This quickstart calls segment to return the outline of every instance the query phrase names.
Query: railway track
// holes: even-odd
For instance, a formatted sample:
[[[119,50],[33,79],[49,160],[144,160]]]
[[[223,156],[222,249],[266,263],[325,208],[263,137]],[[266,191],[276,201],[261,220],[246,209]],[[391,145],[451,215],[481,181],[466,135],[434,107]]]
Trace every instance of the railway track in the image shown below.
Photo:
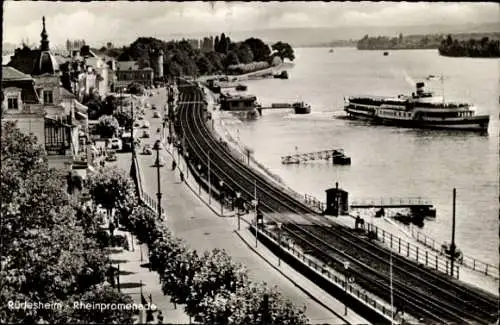
[[[447,316],[437,321],[452,321],[460,323],[467,323],[490,324],[496,320],[494,302],[483,297],[472,296],[469,292],[452,284],[443,281],[439,284],[433,283],[436,279],[433,274],[427,274],[423,272],[416,273],[413,265],[393,253],[392,260],[392,269],[393,287],[395,306],[403,307],[413,315],[426,318],[426,313],[422,313],[422,308],[438,315]],[[389,301],[390,296],[386,286],[390,286],[390,278],[389,253],[381,250],[371,250],[348,239],[350,236],[329,231],[330,229],[324,227],[299,225],[291,223],[283,226],[285,232],[292,231],[293,240],[299,239],[299,246],[313,248],[313,255],[329,264],[334,264],[338,269],[343,266],[343,261],[351,261],[352,269],[356,274],[356,282],[364,288]],[[380,257],[377,253],[381,253]]]
[[[197,157],[197,163],[207,167],[210,154],[212,182],[223,179],[225,185],[235,191],[239,191],[243,199],[249,201],[254,198],[254,189],[256,189],[260,210],[269,214],[265,216],[275,220],[271,214],[284,212],[300,214],[314,224],[319,223],[310,216],[316,214],[312,209],[269,184],[265,178],[246,166],[229,154],[226,148],[214,138],[206,124],[206,112],[201,91],[195,87],[183,86],[181,90],[181,97],[176,124],[177,132],[184,136],[186,148],[190,153],[190,158]],[[395,268],[395,296],[398,302],[405,306],[406,310],[428,321],[441,323],[488,324],[497,319],[498,313],[497,303],[493,298],[469,289],[463,288],[442,275],[422,269],[416,264],[394,254]],[[286,226],[287,232],[304,245],[310,247],[337,268],[342,268],[341,261],[351,260],[356,277],[366,287],[377,293],[383,298],[387,298],[389,284],[388,275],[389,251],[368,241],[357,237],[340,227],[311,229],[295,224],[293,218],[288,217],[289,221]],[[342,244],[345,250],[355,251],[362,257],[358,259],[333,246]],[[326,238],[336,238],[335,244],[329,242]],[[332,226],[331,222],[321,222],[323,226]]]

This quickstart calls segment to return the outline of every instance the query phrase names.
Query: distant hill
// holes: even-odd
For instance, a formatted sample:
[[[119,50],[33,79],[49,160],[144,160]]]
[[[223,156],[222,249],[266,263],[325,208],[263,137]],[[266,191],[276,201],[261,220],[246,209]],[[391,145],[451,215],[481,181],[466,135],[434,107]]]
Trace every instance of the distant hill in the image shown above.
[[[495,32],[500,30],[500,22],[498,23],[468,24],[460,25],[432,25],[410,26],[384,26],[386,27],[376,26],[342,27],[334,28],[291,28],[265,29],[249,31],[239,31],[225,32],[235,41],[243,40],[249,37],[257,37],[269,43],[279,41],[290,43],[294,47],[306,47],[322,45],[331,46],[330,43],[337,40],[361,39],[365,34],[376,35],[380,35],[394,37],[401,33],[406,35],[413,34],[437,34],[485,32]],[[206,33],[187,34],[163,35],[161,37],[167,39],[174,38],[207,36]]]

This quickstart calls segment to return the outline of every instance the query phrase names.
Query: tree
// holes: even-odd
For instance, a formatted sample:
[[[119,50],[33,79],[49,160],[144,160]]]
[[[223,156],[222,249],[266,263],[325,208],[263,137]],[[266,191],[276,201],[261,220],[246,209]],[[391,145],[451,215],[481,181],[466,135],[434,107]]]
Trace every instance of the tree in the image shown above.
[[[201,258],[202,264],[199,271],[194,276],[191,284],[191,293],[186,300],[186,311],[189,315],[194,316],[199,315],[202,311],[200,304],[204,297],[213,297],[219,290],[226,290],[230,292],[234,292],[248,281],[248,277],[246,269],[240,264],[234,263],[225,250],[214,249],[213,251],[205,252]]]
[[[254,61],[268,61],[271,52],[268,45],[266,44],[261,40],[257,38],[249,38],[244,41],[245,44],[248,45],[252,52],[253,53]]]
[[[102,115],[98,120],[98,124],[97,128],[100,135],[105,138],[110,138],[117,134],[119,128],[119,124],[116,118],[112,116],[108,115]]]
[[[283,60],[286,58],[292,61],[295,59],[294,52],[292,48],[288,43],[284,43],[280,41],[272,45],[272,49],[276,51],[277,51],[277,55]]]
[[[117,111],[113,113],[113,117],[117,120],[120,127],[124,127],[126,129],[131,130],[132,128],[133,123],[132,118],[131,111],[123,110],[121,111]]]
[[[239,59],[239,62],[246,64],[252,62],[254,58],[253,54],[250,48],[247,44],[241,43],[237,44],[236,52]]]
[[[144,93],[144,86],[136,82],[133,82],[127,86],[127,92],[131,94],[138,95],[143,95]]]
[[[232,52],[229,52],[224,62],[225,66],[227,67],[231,65],[236,65],[240,63],[237,55],[235,52],[231,51]]]
[[[115,96],[111,95],[108,95],[104,100],[104,101],[102,104],[102,114],[107,115],[113,115],[113,114],[116,110],[118,106],[118,100]]]
[[[128,216],[131,213],[133,208],[137,205],[137,201],[135,185],[129,176],[124,172],[118,169],[109,167],[103,167],[96,172],[89,175],[87,181],[87,185],[90,194],[95,203],[102,206],[110,212],[113,209],[117,209],[120,214]]]
[[[210,74],[214,71],[214,67],[212,63],[210,61],[205,55],[202,55],[197,59],[196,64],[198,67],[200,74]]]

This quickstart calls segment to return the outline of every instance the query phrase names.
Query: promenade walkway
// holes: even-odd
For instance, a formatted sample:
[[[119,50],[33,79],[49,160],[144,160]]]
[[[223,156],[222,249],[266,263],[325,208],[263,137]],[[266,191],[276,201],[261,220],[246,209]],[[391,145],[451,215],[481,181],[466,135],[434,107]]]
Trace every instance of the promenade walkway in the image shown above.
[[[237,232],[237,218],[233,217],[231,213],[224,213],[227,217],[223,218],[218,216],[220,205],[213,200],[211,209],[196,195],[197,189],[191,178],[187,177],[191,188],[180,182],[179,171],[171,171],[172,156],[164,151],[161,158],[165,164],[160,173],[163,197],[162,204],[166,210],[167,224],[173,233],[178,237],[183,238],[190,247],[199,251],[221,248],[227,250],[234,260],[247,266],[250,278],[257,282],[265,282],[269,285],[276,285],[285,297],[291,300],[298,306],[306,306],[306,315],[312,324],[343,324],[348,323],[355,324],[368,323],[361,317],[350,310],[344,318],[344,305],[332,297],[286,264],[281,263],[281,267],[277,267],[277,258],[261,244],[255,249],[252,244],[255,240],[247,228],[242,225],[241,231]],[[174,323],[178,320],[182,321],[183,316],[179,309],[175,310],[169,302],[169,298],[162,295],[157,276],[155,285],[153,280],[147,283],[144,287],[145,296],[148,292],[153,292],[153,301],[163,312],[166,323]],[[156,152],[153,156],[137,155],[143,184],[143,190],[150,196],[154,198],[157,191],[156,168],[151,167],[154,161]],[[131,159],[131,154],[119,154],[116,165],[126,171],[130,171]],[[160,89],[160,96],[150,97],[152,104],[163,105],[165,98],[165,89]],[[151,124],[150,130],[156,130],[160,125],[162,119],[151,119],[152,112],[147,112],[146,118]],[[159,136],[153,133],[151,139],[142,139],[143,143],[153,143]],[[136,269],[141,266],[139,261],[129,266]],[[207,194],[202,191],[201,196],[204,201],[208,202]],[[137,283],[139,276],[130,280]],[[178,162],[178,166],[183,169],[185,165]]]

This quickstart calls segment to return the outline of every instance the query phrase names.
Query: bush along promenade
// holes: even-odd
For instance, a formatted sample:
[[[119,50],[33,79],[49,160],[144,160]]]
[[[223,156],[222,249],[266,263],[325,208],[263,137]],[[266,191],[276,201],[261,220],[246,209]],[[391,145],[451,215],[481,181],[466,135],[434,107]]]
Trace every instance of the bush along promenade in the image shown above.
[[[0,293],[0,323],[22,323],[26,324],[43,323],[69,323],[94,324],[107,323],[132,324],[134,310],[128,309],[115,310],[83,307],[84,304],[132,304],[132,299],[111,286],[113,276],[109,277],[110,263],[106,247],[112,243],[107,233],[102,229],[97,211],[81,203],[81,197],[68,186],[68,176],[58,171],[48,168],[46,153],[34,137],[22,134],[14,123],[2,123],[0,188],[2,201],[1,208],[1,248]],[[127,211],[126,207],[135,203],[118,195],[119,204],[123,204],[123,213]]]
[[[128,218],[122,219],[123,225],[143,243],[149,247],[149,260],[151,269],[158,273],[164,294],[170,296],[173,303],[185,305],[185,312],[196,321],[206,324],[307,324],[307,319],[304,314],[304,310],[298,308],[283,298],[276,288],[271,288],[263,283],[253,283],[248,278],[247,270],[242,265],[235,263],[225,251],[217,249],[200,253],[188,248],[184,242],[171,234],[162,220],[158,220],[158,215],[145,206],[139,205],[133,209]]]

